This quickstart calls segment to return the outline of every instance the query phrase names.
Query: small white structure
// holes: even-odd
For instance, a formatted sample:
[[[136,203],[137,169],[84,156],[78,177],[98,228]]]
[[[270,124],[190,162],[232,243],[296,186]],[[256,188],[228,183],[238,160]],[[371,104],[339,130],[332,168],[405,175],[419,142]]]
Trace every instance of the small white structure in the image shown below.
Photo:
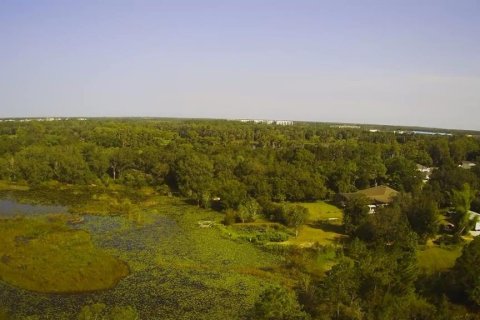
[[[467,169],[467,170],[472,168],[472,167],[476,166],[476,163],[475,163],[468,161],[462,161],[462,162],[458,167],[465,169]]]
[[[480,235],[480,214],[476,212],[472,211],[470,211],[468,212],[469,216],[469,219],[472,220],[476,219],[476,223],[472,230],[471,229],[470,233],[472,236],[476,236]]]
[[[416,164],[417,170],[418,171],[425,173],[429,173],[431,168],[424,166],[420,164]]]
[[[360,129],[361,127],[357,125],[338,124],[336,125],[331,125],[330,127],[334,128],[338,128],[343,129],[341,128],[352,129]]]
[[[214,226],[215,226],[215,221],[198,221],[197,223],[200,228],[210,228]]]
[[[374,214],[377,207],[376,205],[368,205],[369,210],[368,214]]]
[[[275,123],[277,125],[293,125],[294,122],[290,120],[276,120]]]
[[[275,120],[257,119],[241,119],[238,121],[245,123],[254,122],[252,123],[259,124],[265,124],[272,125],[270,124],[283,125],[293,125],[294,123],[294,121],[288,120]]]
[[[430,181],[430,177],[434,169],[437,169],[433,167],[427,167],[420,164],[416,164],[417,171],[421,172],[424,176],[423,182],[426,183],[429,179]]]

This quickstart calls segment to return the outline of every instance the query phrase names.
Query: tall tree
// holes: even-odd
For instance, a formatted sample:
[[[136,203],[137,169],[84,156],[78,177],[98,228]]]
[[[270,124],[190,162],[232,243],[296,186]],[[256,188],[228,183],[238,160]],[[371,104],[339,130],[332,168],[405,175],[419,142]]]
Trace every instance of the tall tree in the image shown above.
[[[465,299],[476,306],[480,306],[480,278],[478,272],[478,267],[480,264],[480,237],[476,237],[474,240],[464,247],[462,254],[456,261],[454,266],[449,275],[451,287],[451,293],[459,295],[455,298],[465,301]]]
[[[242,222],[243,224],[247,221],[255,221],[258,215],[260,210],[260,206],[256,200],[252,198],[248,198],[239,206],[238,211],[238,215]]]
[[[181,193],[195,201],[200,205],[205,193],[210,193],[213,188],[213,164],[204,154],[190,153],[178,159],[175,163],[173,170],[176,184]]]
[[[420,190],[422,183],[422,174],[416,169],[416,165],[414,162],[403,157],[395,157],[388,160],[386,164],[387,168],[387,174],[389,178],[390,183],[395,189],[406,192],[417,192]]]
[[[298,237],[298,233],[299,227],[305,223],[308,218],[309,213],[307,208],[304,207],[300,205],[289,205],[284,207],[284,218],[287,225],[294,228],[295,232],[295,236]]]
[[[408,220],[412,229],[418,236],[422,242],[426,242],[426,240],[435,236],[438,231],[440,220],[439,210],[437,202],[426,194],[422,194],[411,199],[404,209],[407,215]]]
[[[475,197],[475,191],[471,189],[470,184],[464,184],[462,189],[452,191],[453,195],[452,197],[455,210],[452,216],[452,219],[455,226],[455,238],[458,240],[461,235],[466,234],[469,230],[471,226],[470,214],[469,214],[471,202]]]
[[[261,294],[254,307],[249,318],[253,320],[306,320],[310,318],[302,309],[297,300],[295,293],[279,286],[274,286],[268,288]]]
[[[368,216],[369,211],[368,204],[368,199],[362,195],[351,197],[347,202],[343,211],[344,215],[344,219],[343,220],[345,233],[351,235],[355,234],[358,227],[363,224]]]
[[[320,286],[320,303],[325,304],[329,313],[333,316],[334,319],[342,319],[342,317],[350,319],[361,319],[363,315],[363,312],[360,305],[360,296],[361,276],[359,270],[357,269],[353,260],[348,258],[344,258],[340,262],[333,267],[326,275]]]

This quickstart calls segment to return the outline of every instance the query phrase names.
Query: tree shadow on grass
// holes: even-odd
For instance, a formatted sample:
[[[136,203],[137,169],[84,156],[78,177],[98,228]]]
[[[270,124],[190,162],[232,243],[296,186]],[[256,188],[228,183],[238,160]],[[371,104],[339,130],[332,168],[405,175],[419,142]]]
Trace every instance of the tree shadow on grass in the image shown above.
[[[327,221],[317,221],[317,222],[309,224],[307,225],[315,229],[319,229],[326,232],[331,232],[339,234],[340,236],[344,236],[343,227],[341,224],[332,223]]]

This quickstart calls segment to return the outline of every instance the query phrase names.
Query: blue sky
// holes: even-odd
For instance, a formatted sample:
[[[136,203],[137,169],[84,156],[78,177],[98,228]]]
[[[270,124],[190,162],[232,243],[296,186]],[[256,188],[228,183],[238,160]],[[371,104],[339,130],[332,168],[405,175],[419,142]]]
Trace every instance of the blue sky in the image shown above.
[[[0,5],[0,117],[55,116],[155,116],[231,118],[260,118],[415,125],[455,128],[480,129],[480,0],[456,0],[309,1],[303,0],[173,1],[85,1],[1,0]]]

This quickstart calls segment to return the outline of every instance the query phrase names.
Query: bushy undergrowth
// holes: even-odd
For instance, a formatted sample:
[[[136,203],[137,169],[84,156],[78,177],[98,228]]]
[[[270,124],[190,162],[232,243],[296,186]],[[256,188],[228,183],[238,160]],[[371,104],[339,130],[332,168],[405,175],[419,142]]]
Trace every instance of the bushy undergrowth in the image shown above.
[[[273,224],[254,224],[248,225],[239,224],[235,225],[230,228],[236,235],[237,238],[248,241],[253,243],[257,243],[264,244],[270,242],[282,242],[288,240],[290,236],[294,235],[293,232],[281,225],[275,223]]]

